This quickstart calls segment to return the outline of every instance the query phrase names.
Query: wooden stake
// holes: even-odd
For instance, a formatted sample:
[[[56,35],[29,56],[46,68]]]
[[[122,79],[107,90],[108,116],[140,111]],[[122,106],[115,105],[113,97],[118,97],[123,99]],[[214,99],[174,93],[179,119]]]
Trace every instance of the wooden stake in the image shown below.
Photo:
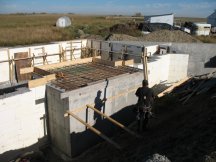
[[[144,79],[147,80],[148,80],[147,66],[147,57],[146,52],[147,52],[145,47],[143,47],[142,57],[143,67]]]
[[[77,116],[71,112],[69,111],[67,111],[67,113],[76,119],[88,128],[93,132],[108,142],[118,149],[121,149],[121,147],[115,142],[109,138],[101,132],[87,123]]]
[[[87,107],[92,109],[93,110],[97,113],[108,119],[109,121],[123,129],[130,134],[139,138],[142,136],[137,135],[137,134],[126,127],[122,124],[115,120],[103,113],[92,106],[90,105],[86,105]]]
[[[62,62],[62,55],[61,44],[59,44],[59,62]]]
[[[8,59],[9,69],[9,79],[11,84],[12,82],[12,74],[13,76],[12,72],[11,65],[10,52],[8,48],[7,50]]]

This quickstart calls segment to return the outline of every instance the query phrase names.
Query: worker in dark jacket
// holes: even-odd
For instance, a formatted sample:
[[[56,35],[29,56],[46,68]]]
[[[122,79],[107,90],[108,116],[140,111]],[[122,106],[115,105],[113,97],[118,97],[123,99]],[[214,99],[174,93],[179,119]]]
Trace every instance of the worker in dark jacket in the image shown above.
[[[137,106],[136,110],[137,112],[138,130],[138,131],[142,131],[142,130],[146,129],[146,127],[148,123],[149,118],[151,114],[151,110],[153,105],[154,97],[154,93],[152,89],[148,87],[148,82],[147,80],[143,80],[142,85],[142,87],[139,87],[135,93],[138,98]]]

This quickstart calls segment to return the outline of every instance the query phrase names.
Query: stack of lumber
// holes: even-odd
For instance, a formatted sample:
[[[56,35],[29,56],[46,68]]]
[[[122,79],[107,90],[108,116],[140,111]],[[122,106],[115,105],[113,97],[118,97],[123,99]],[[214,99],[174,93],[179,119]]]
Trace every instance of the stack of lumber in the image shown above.
[[[196,95],[200,95],[205,93],[211,90],[216,87],[216,72],[211,72],[213,73],[203,74],[205,75],[196,76],[192,77],[188,80],[174,89],[172,92],[173,94],[177,95],[180,101],[184,104],[186,104],[192,97]],[[209,97],[213,97],[215,96],[211,96]]]
[[[158,97],[162,97],[167,94],[169,93],[173,94],[179,98],[179,101],[183,103],[184,104],[186,104],[193,96],[200,95],[209,91],[215,88],[216,88],[216,71],[214,71],[214,72],[202,75],[190,77],[188,77],[175,84],[159,94],[158,93]],[[216,93],[212,96],[209,97],[214,98],[216,97]]]

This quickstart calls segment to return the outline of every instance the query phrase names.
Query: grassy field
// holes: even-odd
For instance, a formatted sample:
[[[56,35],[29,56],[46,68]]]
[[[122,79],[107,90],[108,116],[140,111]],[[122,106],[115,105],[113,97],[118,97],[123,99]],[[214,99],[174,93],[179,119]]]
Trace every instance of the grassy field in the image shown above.
[[[70,17],[72,21],[72,26],[63,29],[55,27],[56,20],[63,15],[57,14],[28,14],[19,15],[12,14],[14,15],[0,15],[0,46],[6,46],[25,45],[37,43],[45,43],[53,41],[69,40],[79,38],[79,34],[78,29],[83,30],[85,34],[100,35],[104,37],[108,34],[107,29],[115,24],[128,22],[134,19],[138,22],[142,22],[143,17],[137,18],[133,18],[121,16],[122,17],[92,16],[77,15],[71,14],[65,14]],[[202,21],[206,21],[206,19],[198,18],[176,18],[176,22],[193,21],[199,22]],[[208,42],[212,42],[212,39],[208,38],[208,39],[201,37],[200,39]],[[213,42],[216,41],[216,39],[213,39]],[[127,32],[123,34],[128,34]]]
[[[73,14],[65,15],[70,17],[73,25],[70,27],[62,29],[55,27],[56,20],[63,15],[53,14],[37,14],[33,15],[0,15],[0,46],[27,45],[25,44],[41,43],[53,41],[57,41],[64,40],[74,39],[79,36],[77,30],[81,29],[85,32],[91,34],[98,34],[99,30],[108,27],[113,26],[111,25],[121,22],[118,20],[110,20],[103,16],[91,16],[71,15]]]

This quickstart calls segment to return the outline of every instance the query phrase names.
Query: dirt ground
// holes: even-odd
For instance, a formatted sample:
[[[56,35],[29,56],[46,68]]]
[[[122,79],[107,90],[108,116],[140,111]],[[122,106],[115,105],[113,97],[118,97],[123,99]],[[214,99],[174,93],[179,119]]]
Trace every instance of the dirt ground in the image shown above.
[[[216,91],[216,89],[212,89],[211,91],[205,94],[197,96],[191,99],[187,105],[183,105],[172,96],[167,96],[157,100],[156,107],[156,113],[157,119],[153,118],[150,122],[149,127],[146,131],[141,134],[144,138],[140,139],[135,138],[124,132],[120,132],[114,138],[115,141],[120,144],[123,148],[121,151],[117,150],[107,143],[104,142],[96,146],[73,160],[75,162],[93,162],[97,161],[106,162],[141,162],[153,154],[158,153],[167,157],[173,162],[203,162],[205,155],[209,155],[214,151],[216,151],[216,105],[216,98],[210,98]],[[136,125],[132,128],[135,129]]]

